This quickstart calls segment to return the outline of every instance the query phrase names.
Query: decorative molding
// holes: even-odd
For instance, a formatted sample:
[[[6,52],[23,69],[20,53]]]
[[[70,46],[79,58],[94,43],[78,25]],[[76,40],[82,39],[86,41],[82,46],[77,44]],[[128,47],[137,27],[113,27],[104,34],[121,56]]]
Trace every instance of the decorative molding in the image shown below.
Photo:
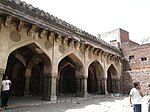
[[[58,49],[60,53],[64,53],[65,51],[65,47],[62,43],[58,48]]]
[[[38,37],[42,38],[47,37],[45,38],[49,39],[48,36],[49,38],[50,33],[51,32],[45,29],[40,33],[40,36]]]
[[[18,31],[21,31],[23,29],[24,25],[25,24],[23,20],[20,20],[20,22],[17,28]]]
[[[54,45],[48,40],[45,42],[45,48],[48,50]]]
[[[19,42],[21,40],[21,36],[19,32],[17,31],[14,31],[10,32],[9,36],[12,41],[15,42]]]
[[[5,21],[4,24],[5,27],[11,26],[12,18],[12,16],[7,16]]]
[[[84,54],[85,49],[85,45],[81,43],[80,44],[80,50],[81,54]]]
[[[35,25],[33,25],[28,29],[27,34],[29,36],[31,36],[33,33],[37,31],[38,27]]]
[[[54,32],[50,32],[49,38],[55,38],[55,33]]]
[[[0,31],[1,33],[1,28],[3,23],[3,19],[1,17],[0,20]]]
[[[63,44],[69,43],[68,42],[68,38],[64,37],[62,43]]]
[[[63,37],[62,36],[58,34],[57,41],[62,44],[63,42]]]

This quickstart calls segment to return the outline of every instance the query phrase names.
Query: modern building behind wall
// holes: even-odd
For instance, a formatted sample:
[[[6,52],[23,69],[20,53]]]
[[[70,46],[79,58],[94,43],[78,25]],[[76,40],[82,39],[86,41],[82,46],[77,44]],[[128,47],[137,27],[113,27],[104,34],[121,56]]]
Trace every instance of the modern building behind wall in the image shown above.
[[[122,49],[124,58],[123,63],[123,67],[122,84],[122,88],[124,93],[128,93],[131,88],[134,81],[138,81],[141,82],[143,92],[146,94],[149,94],[147,89],[148,85],[150,82],[150,47],[150,43],[139,44],[135,42],[130,40],[128,32],[122,29],[118,29],[102,34],[101,37],[103,39],[115,46],[117,47],[121,47],[119,48]]]

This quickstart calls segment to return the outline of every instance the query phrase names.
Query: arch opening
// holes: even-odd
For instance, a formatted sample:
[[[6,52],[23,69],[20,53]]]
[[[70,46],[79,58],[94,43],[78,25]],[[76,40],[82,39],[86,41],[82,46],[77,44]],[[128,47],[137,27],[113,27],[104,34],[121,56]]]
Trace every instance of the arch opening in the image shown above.
[[[81,68],[82,64],[74,54],[71,54],[65,57],[59,62],[58,69],[59,76],[58,85],[58,94],[61,95],[75,95],[77,92],[77,83],[76,78],[79,74],[81,70],[80,71],[80,66]]]
[[[118,93],[119,91],[118,81],[117,78],[118,74],[116,68],[112,65],[108,68],[107,73],[107,89],[108,93]]]
[[[103,85],[101,80],[104,76],[103,68],[99,62],[97,61],[95,61],[91,63],[88,69],[88,73],[87,86],[87,92],[90,94],[102,94],[103,90],[101,89],[103,88],[102,85]]]
[[[10,54],[8,58],[7,65],[5,73],[9,78],[12,82],[12,86],[10,91],[10,95],[13,96],[40,96],[43,94],[43,90],[44,86],[43,85],[44,81],[43,79],[45,74],[46,74],[44,69],[48,66],[47,69],[51,69],[50,66],[50,60],[47,55],[43,52],[43,50],[33,43],[19,48],[10,53]],[[51,70],[46,70],[49,71]]]

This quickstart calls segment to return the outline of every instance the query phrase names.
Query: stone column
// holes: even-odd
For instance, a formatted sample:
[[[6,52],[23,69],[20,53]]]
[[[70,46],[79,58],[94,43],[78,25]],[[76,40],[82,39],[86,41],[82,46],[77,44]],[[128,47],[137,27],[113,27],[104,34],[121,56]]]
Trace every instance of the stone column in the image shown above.
[[[101,80],[101,94],[103,94],[107,95],[108,94],[107,87],[107,80],[108,79],[104,78],[99,79]]]
[[[109,94],[108,93],[108,89],[107,86],[108,88],[107,82],[108,78],[107,80],[108,75],[107,77],[107,70],[105,66],[104,71],[104,76],[102,78],[102,88],[104,89],[102,89],[105,95]]]
[[[30,81],[31,76],[25,76],[25,85],[24,96],[29,96],[29,93]]]
[[[54,73],[51,77],[51,99],[49,100],[53,101],[56,101],[57,99],[56,90],[56,86],[57,76],[57,72],[55,75]]]
[[[83,79],[83,83],[84,93],[83,94],[85,98],[88,94],[87,91],[87,77],[85,77]]]
[[[40,74],[39,85],[39,95],[42,95],[43,93],[43,74]]]
[[[56,95],[60,95],[59,86],[59,82],[60,78],[58,77],[57,76],[56,85]]]
[[[98,78],[97,76],[97,82],[98,86],[97,84],[98,88],[98,93],[99,95],[102,94],[102,81],[99,76]]]
[[[29,96],[29,91],[30,83],[31,73],[31,69],[30,68],[26,68],[25,75],[25,85],[24,96]]]
[[[76,95],[79,96],[86,97],[87,95],[87,78],[83,77],[78,77],[76,78],[77,86],[77,90]]]
[[[53,101],[57,100],[56,91],[56,86],[57,74],[53,74],[50,76],[48,75],[44,76],[44,81],[43,94],[42,99],[45,100],[49,101]]]

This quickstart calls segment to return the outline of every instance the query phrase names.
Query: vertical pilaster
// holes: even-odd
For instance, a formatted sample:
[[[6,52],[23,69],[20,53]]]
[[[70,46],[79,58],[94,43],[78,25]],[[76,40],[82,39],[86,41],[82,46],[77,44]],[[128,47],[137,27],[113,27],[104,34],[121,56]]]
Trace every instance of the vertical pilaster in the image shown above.
[[[107,95],[108,94],[107,87],[107,78],[101,78],[101,94],[103,94]]]
[[[97,80],[98,88],[98,93],[99,95],[102,94],[102,82],[100,78],[98,76]]]
[[[59,91],[60,93],[59,88],[59,82],[60,78],[58,77],[57,76],[56,83],[56,95],[59,95]]]
[[[49,100],[53,101],[57,100],[56,92],[56,88],[57,76],[57,72],[56,74],[52,74],[51,79],[51,99]]]
[[[108,69],[104,68],[104,77],[102,79],[102,85],[104,92],[105,95],[109,94],[108,93],[108,88],[107,81],[108,80],[107,76],[108,78],[107,74],[107,70]]]
[[[44,81],[43,94],[42,99],[44,100],[53,101],[57,100],[56,91],[56,85],[57,75],[53,73],[51,76],[46,75],[45,77],[44,75]]]
[[[40,75],[39,84],[39,95],[42,95],[43,93],[43,75],[44,74]]]
[[[43,84],[43,92],[42,99],[45,100],[50,100],[50,95],[51,85],[50,76],[46,75],[45,74],[43,81],[44,81]]]
[[[30,68],[26,68],[25,75],[25,83],[24,96],[29,96],[30,92],[29,94],[30,90],[29,92],[30,83],[31,73],[31,69]],[[13,74],[14,74],[14,73],[13,72]]]
[[[24,96],[28,96],[29,95],[29,91],[30,81],[31,76],[25,76],[25,85]]]
[[[87,78],[83,77],[78,77],[76,78],[77,86],[77,90],[76,95],[79,96],[86,97],[87,95]]]
[[[104,93],[106,96],[108,94],[107,83],[107,78],[104,78],[102,81],[102,82],[104,89],[103,87]]]

